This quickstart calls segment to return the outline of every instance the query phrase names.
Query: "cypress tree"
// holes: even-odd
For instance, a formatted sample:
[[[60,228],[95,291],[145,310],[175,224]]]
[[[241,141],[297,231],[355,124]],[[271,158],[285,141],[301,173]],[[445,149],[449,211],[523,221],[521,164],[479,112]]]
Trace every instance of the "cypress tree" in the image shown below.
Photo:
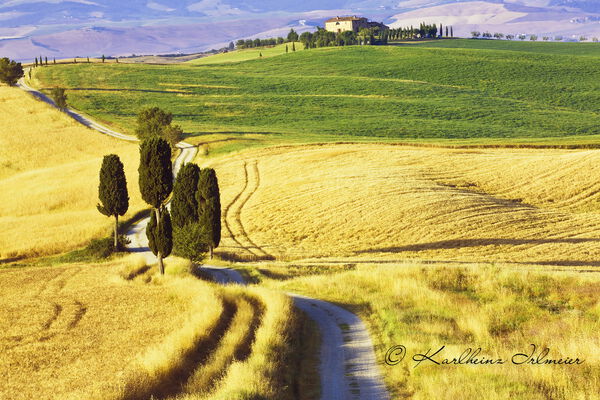
[[[289,51],[288,46],[286,43],[285,52],[288,53]]]
[[[102,63],[105,63],[105,56],[103,53],[102,58]]]
[[[140,149],[139,184],[141,194],[143,199],[154,208],[155,221],[161,222],[161,211],[165,202],[172,190],[173,186],[173,180],[171,160],[171,149],[168,143],[162,138],[151,138],[141,142]],[[163,259],[164,253],[160,251],[163,247],[157,246],[158,251],[154,253],[158,258],[161,274],[164,274],[164,270]],[[166,228],[161,228],[160,223],[158,228],[155,233],[147,229],[147,234],[149,239],[152,234],[161,234]],[[169,231],[169,238],[172,244],[171,235]],[[170,217],[169,219],[169,228],[170,226]],[[160,239],[158,242],[162,243]]]
[[[35,61],[35,67],[39,66],[38,65],[38,60],[36,56]]]
[[[49,58],[45,57],[45,65],[48,65],[48,59]]]
[[[295,46],[295,42],[292,42],[292,51],[295,52],[296,51]]]
[[[54,57],[53,62],[55,64],[56,64],[56,60]]]
[[[221,209],[219,188],[216,174],[213,168],[207,168],[200,171],[197,194],[196,195],[199,211],[199,220],[201,225],[205,228],[208,241],[208,245],[211,259],[213,258],[213,249],[219,246],[221,235]]]
[[[171,207],[172,221],[174,228],[182,228],[188,223],[198,221],[198,205],[196,195],[198,184],[200,169],[196,164],[190,163],[186,163],[180,170],[174,185]]]
[[[189,163],[183,166],[177,176],[174,186],[171,209],[173,228],[173,252],[177,255],[195,261],[201,261],[208,249],[208,244],[210,241],[207,234],[207,228],[199,222],[199,209],[196,195],[198,188],[200,169],[197,165]]]
[[[171,253],[173,245],[172,228],[170,215],[168,210],[163,206],[159,214],[152,213],[148,224],[146,230],[150,249],[159,259],[160,272],[164,275],[164,268],[161,257],[168,257]],[[157,218],[159,222],[157,223]]]
[[[441,38],[443,35],[443,33],[442,24],[440,24],[439,35]]]
[[[453,28],[451,25],[450,30],[450,37],[454,37],[453,32]]]
[[[202,261],[208,249],[207,243],[209,242],[206,227],[198,222],[187,223],[183,228],[173,228],[173,253],[179,256],[190,260],[194,262],[198,262]]]
[[[115,217],[114,234],[114,250],[118,251],[118,217],[123,215],[127,212],[129,204],[129,199],[125,174],[123,165],[118,156],[113,153],[104,157],[99,176],[99,199],[101,204],[97,204],[97,208],[103,215]]]
[[[448,26],[446,26],[445,29],[445,37],[448,37]]]

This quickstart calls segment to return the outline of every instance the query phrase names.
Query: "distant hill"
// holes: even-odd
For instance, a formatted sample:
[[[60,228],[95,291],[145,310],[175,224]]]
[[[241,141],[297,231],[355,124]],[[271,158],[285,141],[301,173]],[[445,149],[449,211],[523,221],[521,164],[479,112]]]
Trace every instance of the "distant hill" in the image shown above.
[[[289,0],[181,0],[176,2],[169,0],[105,0],[101,2],[92,0],[8,0],[0,3],[0,54],[27,62],[40,54],[51,57],[98,56],[102,54],[118,56],[135,54],[182,53],[202,51],[221,46],[237,39],[283,35],[292,28],[302,31],[321,25],[329,16],[358,14],[396,26],[412,22],[417,24],[423,20],[456,25],[455,34],[467,35],[471,29],[514,31],[539,34],[552,33],[567,35],[596,35],[600,27],[600,4],[594,0],[521,0],[465,1],[459,2],[448,0],[306,0],[301,2]]]
[[[562,1],[558,2],[540,1],[524,1],[507,3],[479,1],[464,1],[418,9],[398,14],[392,17],[394,21],[390,26],[395,27],[417,25],[422,22],[433,23],[442,23],[446,25],[453,25],[455,36],[469,37],[471,31],[487,31],[508,34],[530,34],[545,35],[553,37],[562,35],[565,39],[583,36],[589,38],[600,37],[600,6],[591,4],[593,2],[576,2]],[[576,3],[590,10],[599,10],[597,14],[574,8],[572,3]],[[546,3],[557,3],[553,6],[530,6],[525,3],[537,4]]]

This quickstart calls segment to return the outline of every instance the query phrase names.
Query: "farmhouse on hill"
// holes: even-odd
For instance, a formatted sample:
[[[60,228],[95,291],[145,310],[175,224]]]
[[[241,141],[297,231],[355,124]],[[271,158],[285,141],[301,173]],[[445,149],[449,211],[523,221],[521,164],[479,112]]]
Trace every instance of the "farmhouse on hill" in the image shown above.
[[[372,28],[389,29],[385,24],[369,21],[367,18],[354,16],[345,17],[341,17],[337,16],[326,21],[325,24],[325,29],[330,32],[339,33],[347,31],[352,31],[357,33],[363,28]]]

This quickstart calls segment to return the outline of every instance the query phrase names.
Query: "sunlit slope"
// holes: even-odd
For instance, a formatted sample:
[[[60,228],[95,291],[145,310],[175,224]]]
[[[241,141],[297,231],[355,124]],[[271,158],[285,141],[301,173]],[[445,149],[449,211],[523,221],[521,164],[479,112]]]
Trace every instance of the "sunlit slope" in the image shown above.
[[[188,61],[185,63],[196,65],[205,65],[226,63],[246,61],[255,59],[272,57],[292,53],[294,45],[296,50],[303,50],[305,46],[300,42],[295,42],[294,44],[290,43],[282,44],[274,46],[257,48],[241,49],[225,53],[221,53]],[[286,45],[289,51],[286,54]]]
[[[304,328],[303,319],[294,312],[291,300],[283,294],[262,288],[227,288],[200,280],[189,274],[191,264],[180,259],[167,258],[167,276],[159,276],[156,267],[150,268],[134,255],[109,263],[60,265],[49,267],[32,266],[0,270],[0,285],[3,295],[0,301],[0,375],[4,383],[0,389],[0,397],[13,400],[41,398],[119,400],[159,398],[212,399],[252,397],[257,398],[290,398],[291,388],[303,383],[294,376],[306,351],[295,344]]]
[[[38,68],[34,74],[39,80],[40,87],[66,86],[74,107],[132,133],[137,112],[143,107],[157,105],[173,112],[174,118],[190,136],[199,136],[220,131],[233,138],[249,133],[280,137],[305,137],[372,138],[428,140],[469,139],[481,143],[547,139],[546,144],[567,137],[576,142],[579,137],[599,134],[600,118],[598,104],[600,89],[600,74],[595,57],[572,54],[545,54],[492,49],[429,48],[418,46],[351,46],[340,48],[323,48],[298,51],[288,55],[235,63],[160,66],[154,65],[92,64],[61,65]],[[598,145],[593,135],[588,143]]]
[[[223,187],[224,227],[225,239],[221,250],[255,258],[298,259],[316,257],[371,260],[400,260],[411,258],[438,260],[501,261],[574,265],[595,265],[600,255],[600,185],[596,180],[600,155],[598,151],[520,150],[469,150],[429,149],[379,145],[338,145],[281,148],[267,151],[241,153],[238,159],[227,159],[215,164]]]
[[[4,227],[0,233],[0,259],[5,258],[50,254],[75,248],[107,232],[113,222],[95,209],[98,199],[98,175],[103,155],[113,153],[118,154],[125,166],[130,198],[130,214],[142,207],[137,181],[138,152],[137,145],[116,140],[84,127],[65,115],[16,88],[0,87],[0,114],[4,125],[0,141],[0,224]]]
[[[203,312],[205,320],[210,317],[210,312],[204,310],[217,308],[219,301],[207,284],[173,281],[168,283],[147,285],[140,282],[126,281],[118,276],[124,268],[123,261],[101,265],[71,265],[40,268],[36,267],[0,270],[0,286],[2,290],[0,347],[3,355],[0,361],[0,374],[4,383],[0,388],[0,397],[8,399],[56,398],[67,399],[118,398],[118,394],[147,348],[160,345],[169,334],[180,329]]]

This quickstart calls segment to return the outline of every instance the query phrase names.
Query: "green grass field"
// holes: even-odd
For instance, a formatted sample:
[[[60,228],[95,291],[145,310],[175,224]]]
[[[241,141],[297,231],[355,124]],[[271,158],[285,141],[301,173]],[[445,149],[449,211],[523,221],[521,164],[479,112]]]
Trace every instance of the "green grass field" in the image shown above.
[[[288,54],[292,52],[292,43],[283,44],[274,46],[237,50],[226,53],[221,53],[188,61],[187,62],[188,64],[199,65],[207,65],[246,61],[261,58],[261,53],[263,58],[266,58],[286,54],[286,46],[288,46]],[[301,50],[304,48],[303,44],[299,42],[295,42],[294,44],[296,51]]]
[[[34,73],[40,87],[48,88],[57,85],[66,86],[70,105],[132,134],[137,112],[143,107],[156,105],[173,112],[175,121],[197,142],[213,141],[231,149],[267,143],[330,140],[416,141],[473,144],[533,143],[542,144],[598,144],[600,131],[600,72],[597,59],[589,48],[588,55],[577,55],[581,45],[564,43],[500,43],[514,50],[494,49],[500,42],[467,40],[449,40],[408,46],[380,46],[311,49],[275,57],[208,65],[183,64],[175,66],[99,64],[61,65],[39,68]],[[561,54],[542,54],[518,49],[528,46],[548,46],[560,50]],[[458,47],[479,46],[488,48],[442,48],[454,44]]]
[[[400,45],[417,45],[422,47],[437,48],[454,48],[484,50],[500,50],[549,54],[574,56],[587,56],[600,57],[600,43],[586,42],[582,43],[546,42],[542,41],[541,38],[537,41],[523,40],[497,40],[475,39],[456,39],[434,40],[418,42],[409,42],[397,43]]]

